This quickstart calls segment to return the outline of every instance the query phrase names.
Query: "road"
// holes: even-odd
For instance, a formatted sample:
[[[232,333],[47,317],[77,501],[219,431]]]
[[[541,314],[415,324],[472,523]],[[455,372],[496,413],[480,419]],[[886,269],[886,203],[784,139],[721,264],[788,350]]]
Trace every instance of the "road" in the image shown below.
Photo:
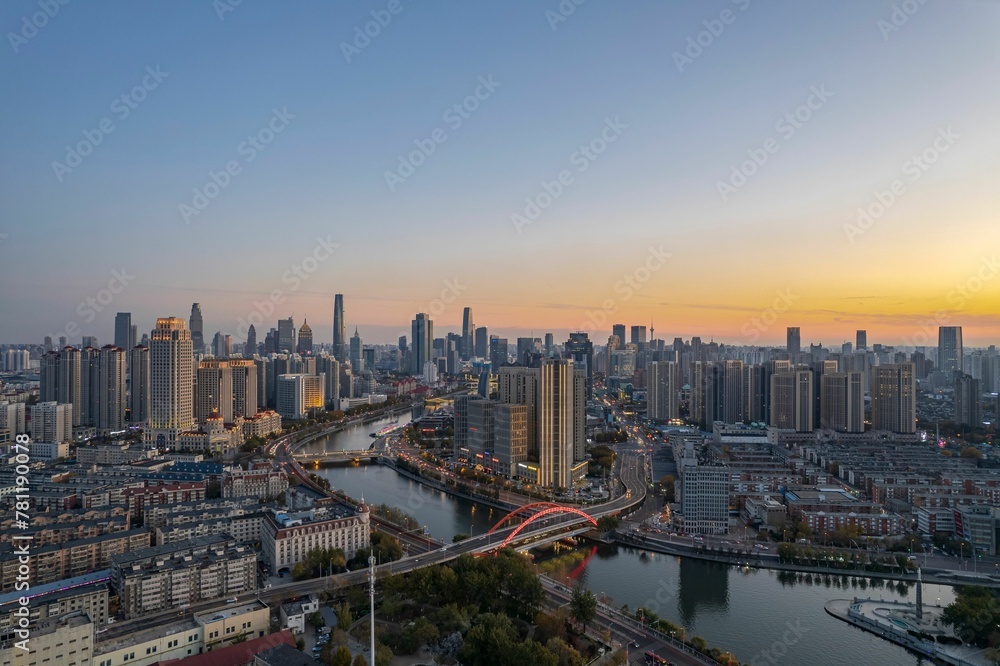
[[[629,652],[629,664],[645,664],[644,653],[650,651],[673,662],[679,666],[701,666],[710,664],[717,666],[715,662],[702,655],[697,654],[675,640],[660,638],[637,622],[606,605],[599,603],[596,616],[589,626],[609,631],[614,649],[627,648]],[[572,589],[542,575],[541,580],[546,593],[548,606],[552,609],[563,607],[568,605],[572,596]]]

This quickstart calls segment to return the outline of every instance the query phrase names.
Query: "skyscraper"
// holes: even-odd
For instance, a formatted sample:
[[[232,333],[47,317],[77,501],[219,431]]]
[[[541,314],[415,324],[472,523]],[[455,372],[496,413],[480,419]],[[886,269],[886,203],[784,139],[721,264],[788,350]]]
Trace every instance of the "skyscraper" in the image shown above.
[[[133,425],[144,425],[149,417],[150,389],[150,355],[149,348],[144,346],[136,346],[129,351],[129,367],[130,407],[129,422]]]
[[[277,352],[282,353],[293,353],[295,350],[295,329],[292,317],[285,319],[278,319],[277,337],[275,343]]]
[[[312,354],[313,348],[313,337],[311,329],[305,319],[298,333],[297,353],[300,355],[307,355]]]
[[[135,341],[132,333],[131,314],[127,312],[120,312],[116,314],[114,326],[115,333],[114,336],[114,345],[124,350],[128,350],[135,346]]]
[[[365,368],[363,353],[363,342],[356,327],[355,333],[350,340],[350,360],[353,375],[359,375]]]
[[[916,399],[915,369],[913,363],[880,365],[872,368],[872,426],[874,430],[885,430],[897,433],[915,433]]]
[[[243,352],[243,356],[246,358],[253,358],[257,352],[257,346],[256,331],[254,325],[250,324],[247,334],[247,340]]]
[[[516,362],[517,365],[527,366],[531,364],[532,357],[534,352],[534,340],[530,337],[518,337],[516,344],[517,355]]]
[[[647,413],[650,419],[665,421],[679,418],[679,408],[681,383],[680,374],[680,367],[676,362],[660,361],[653,361],[647,367]]]
[[[428,314],[419,312],[411,322],[411,336],[412,344],[410,368],[411,375],[419,375],[424,373],[424,364],[433,359],[433,323]]]
[[[840,432],[859,433],[864,432],[864,393],[863,372],[848,372],[846,373],[827,373],[820,376],[820,418],[819,427]]]
[[[508,347],[508,339],[492,335],[489,339],[489,358],[494,372],[499,368],[508,364],[508,358],[509,354]]]
[[[548,358],[552,358],[555,354],[554,335],[551,333],[546,333],[544,339],[544,355]]]
[[[461,344],[461,359],[465,361],[469,360],[474,354],[474,346],[475,330],[471,308],[465,307],[463,313],[462,346]]]
[[[344,301],[343,294],[335,294],[333,329],[333,354],[340,363],[344,363],[347,359],[347,343],[344,312]]]
[[[574,460],[574,430],[575,420],[573,410],[574,362],[567,359],[546,359],[541,366],[539,385],[538,408],[539,483],[544,486],[553,486],[565,488],[573,488],[571,472]]]
[[[955,373],[963,373],[964,365],[964,357],[962,331],[962,326],[940,326],[939,331],[938,354],[938,366],[940,370],[948,374],[949,378]]]
[[[81,425],[81,414],[83,410],[81,379],[81,352],[78,348],[66,346],[58,351],[49,352],[42,356],[40,367],[40,402],[55,402],[59,404],[73,404],[72,422],[75,427]]]
[[[612,335],[617,336],[621,344],[624,345],[626,342],[626,324],[614,324],[612,328]]]
[[[800,327],[787,327],[787,341],[786,345],[787,351],[790,355],[800,354],[801,350]]]
[[[205,353],[205,346],[203,332],[203,321],[201,309],[199,303],[193,303],[189,320],[190,328],[190,335],[192,344],[193,352],[197,354]]]
[[[567,341],[564,346],[564,354],[566,358],[573,360],[576,368],[585,370],[587,379],[586,387],[588,401],[592,396],[594,366],[593,349],[593,344],[586,332],[571,332]]]
[[[647,330],[645,325],[633,325],[631,328],[631,344],[640,345],[645,345],[647,341]]]
[[[860,329],[856,331],[856,340],[855,347],[857,351],[867,351],[867,334],[866,330]]]
[[[192,429],[193,423],[193,343],[191,331],[187,330],[183,320],[175,317],[157,318],[156,327],[151,333],[150,348],[150,416],[147,440],[160,446],[170,446],[174,444],[179,432]]]
[[[475,329],[475,356],[483,359],[487,359],[490,357],[489,348],[489,340],[488,327],[480,327]]]
[[[96,398],[96,426],[100,435],[125,430],[126,402],[126,354],[124,349],[113,345],[107,345],[100,350],[98,366],[98,394]]]
[[[812,432],[814,428],[813,418],[814,414],[813,372],[809,370],[798,370],[794,371],[774,373],[771,378],[771,414],[770,425],[782,429],[794,430],[798,432]]]
[[[967,374],[956,375],[954,394],[954,419],[957,424],[970,427],[982,427],[983,421],[981,381]]]

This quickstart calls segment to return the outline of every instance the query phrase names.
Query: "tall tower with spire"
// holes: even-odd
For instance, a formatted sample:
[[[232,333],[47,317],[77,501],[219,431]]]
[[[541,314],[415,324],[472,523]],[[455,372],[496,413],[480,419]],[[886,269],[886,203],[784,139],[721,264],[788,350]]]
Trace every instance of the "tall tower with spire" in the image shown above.
[[[364,370],[363,347],[362,340],[356,327],[354,336],[350,339],[350,358],[352,374],[356,375]]]
[[[347,346],[346,331],[344,313],[344,301],[343,294],[335,294],[333,326],[333,353],[339,362],[344,363],[347,359]]]
[[[298,332],[298,336],[297,353],[300,355],[311,355],[313,350],[313,337],[311,329],[308,324],[306,319],[304,318],[303,324]]]

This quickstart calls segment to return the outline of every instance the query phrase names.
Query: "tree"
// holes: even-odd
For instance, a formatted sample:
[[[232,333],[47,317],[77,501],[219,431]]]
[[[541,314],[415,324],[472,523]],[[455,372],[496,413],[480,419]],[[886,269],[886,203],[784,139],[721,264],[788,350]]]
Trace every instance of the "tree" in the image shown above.
[[[966,586],[959,589],[956,600],[945,609],[942,615],[942,622],[946,625],[954,626],[957,634],[967,642],[984,648],[988,647],[995,648],[1000,646],[1000,633],[997,628],[1000,623],[1000,599],[991,589],[980,586]]]
[[[394,656],[392,650],[386,645],[379,643],[376,648],[376,653],[374,658],[375,662],[375,666],[389,666]]]
[[[598,519],[597,523],[597,527],[600,532],[611,532],[618,528],[621,522],[619,516],[607,515]]]
[[[453,537],[453,543],[458,543],[471,537],[470,535],[463,533],[456,533]]]
[[[352,657],[350,651],[347,647],[342,645],[337,648],[336,651],[331,654],[330,658],[326,663],[332,666],[351,666]]]
[[[351,666],[368,666],[368,662],[361,653],[355,656]]]
[[[584,632],[586,632],[587,627],[594,618],[596,614],[597,600],[593,593],[580,587],[574,589],[570,603],[571,616],[584,626]]]
[[[345,601],[333,608],[337,618],[337,626],[345,631],[349,631],[353,623],[353,618],[350,606]]]

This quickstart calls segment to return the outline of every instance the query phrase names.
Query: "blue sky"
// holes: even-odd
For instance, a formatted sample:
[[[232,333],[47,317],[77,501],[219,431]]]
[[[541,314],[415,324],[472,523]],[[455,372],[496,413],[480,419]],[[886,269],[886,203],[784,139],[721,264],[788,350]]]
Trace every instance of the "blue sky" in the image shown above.
[[[996,216],[1000,3],[983,0],[928,0],[923,4],[857,0],[838,2],[687,1],[614,3],[587,0],[552,28],[559,2],[464,3],[400,1],[389,15],[390,2],[244,2],[219,15],[222,2],[67,3],[34,34],[23,23],[39,12],[39,3],[10,0],[0,7],[6,131],[0,150],[0,342],[31,342],[76,322],[83,333],[110,339],[115,310],[129,310],[143,331],[160,315],[187,316],[192,301],[202,302],[206,332],[232,332],[279,289],[275,315],[308,315],[317,341],[329,341],[333,292],[347,294],[348,322],[370,341],[394,341],[416,311],[433,310],[439,329],[460,326],[462,305],[474,306],[477,322],[502,332],[578,329],[611,301],[608,326],[594,326],[601,340],[613,319],[635,324],[655,320],[662,336],[697,334],[746,343],[746,323],[786,287],[799,289],[795,305],[760,341],[783,340],[784,325],[802,325],[804,339],[834,343],[865,326],[876,341],[900,343],[949,305],[948,294],[974,276],[1000,239]],[[988,344],[996,330],[1000,281],[989,278],[948,317],[967,328],[966,340]],[[771,138],[778,149],[724,200],[718,184]],[[446,139],[392,190],[384,175],[436,131]],[[904,191],[862,234],[844,229],[897,178]],[[652,247],[663,247],[672,257],[627,297],[614,285],[638,269]],[[565,170],[573,179],[519,234],[512,221]],[[939,132],[950,126],[956,137],[915,180],[904,172],[906,160],[932,148]],[[92,321],[80,304],[99,296],[117,269],[135,276]],[[196,216],[181,212],[232,161],[239,170]],[[373,19],[372,11],[392,18],[348,63],[342,48]],[[580,162],[579,147],[599,138],[609,120],[623,128],[598,156]],[[807,103],[816,88],[830,93],[792,133],[778,122]],[[101,142],[66,172],[67,147],[88,141],[84,132]],[[476,93],[482,96],[457,127],[447,111]],[[260,152],[243,143],[270,125],[282,128]],[[675,57],[700,38],[705,46],[679,70]],[[313,266],[320,238],[339,247]],[[315,269],[298,281],[282,278],[297,266]]]

